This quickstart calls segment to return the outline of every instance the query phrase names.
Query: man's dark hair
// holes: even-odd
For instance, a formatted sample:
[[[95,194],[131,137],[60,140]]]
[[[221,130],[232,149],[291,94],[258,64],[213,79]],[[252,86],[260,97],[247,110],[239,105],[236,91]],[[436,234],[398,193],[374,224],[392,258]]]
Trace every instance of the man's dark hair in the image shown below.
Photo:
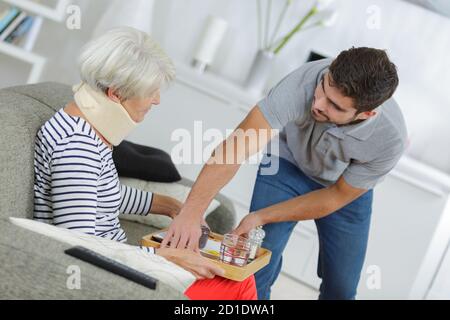
[[[391,97],[397,88],[399,81],[396,67],[389,59],[385,51],[377,49],[364,47],[356,48],[352,47],[351,49],[341,52],[338,57],[334,60],[329,68],[332,80],[331,84],[339,89],[342,94],[353,99],[358,113],[373,110]]]

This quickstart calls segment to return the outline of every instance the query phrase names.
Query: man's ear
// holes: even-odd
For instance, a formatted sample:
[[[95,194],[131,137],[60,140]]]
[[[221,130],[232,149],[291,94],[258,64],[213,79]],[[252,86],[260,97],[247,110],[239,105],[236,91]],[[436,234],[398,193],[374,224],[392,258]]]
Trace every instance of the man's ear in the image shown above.
[[[365,120],[370,118],[376,115],[377,113],[376,111],[373,110],[371,111],[360,112],[362,113],[358,114],[357,119],[360,120]]]
[[[108,88],[106,93],[107,93],[108,98],[109,98],[115,102],[117,103],[121,103],[121,100],[117,93],[112,89],[110,88]]]

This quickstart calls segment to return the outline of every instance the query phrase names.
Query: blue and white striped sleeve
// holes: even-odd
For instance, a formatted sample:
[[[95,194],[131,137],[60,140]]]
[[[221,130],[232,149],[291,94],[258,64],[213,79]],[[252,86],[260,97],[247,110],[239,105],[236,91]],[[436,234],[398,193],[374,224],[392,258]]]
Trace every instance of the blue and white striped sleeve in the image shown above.
[[[125,185],[121,185],[121,203],[119,208],[119,212],[123,214],[129,214],[148,215],[152,204],[153,197],[152,193],[136,189]]]
[[[150,247],[140,246],[139,248],[145,252],[146,253],[152,254],[156,254],[155,249],[156,248]]]
[[[84,139],[77,141],[71,141],[70,138],[56,145],[55,149],[52,155],[51,166],[51,197],[53,216],[53,224],[57,226],[89,234],[95,235],[96,218],[97,208],[98,182],[101,171],[101,158],[96,144],[94,140]]]

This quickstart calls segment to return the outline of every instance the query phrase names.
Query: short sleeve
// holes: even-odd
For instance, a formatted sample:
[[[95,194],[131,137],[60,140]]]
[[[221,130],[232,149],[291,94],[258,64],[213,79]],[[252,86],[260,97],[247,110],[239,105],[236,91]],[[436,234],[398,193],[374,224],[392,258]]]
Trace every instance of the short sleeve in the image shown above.
[[[289,74],[279,82],[276,86],[271,89],[265,98],[258,102],[258,106],[266,119],[273,129],[277,129],[281,131],[288,123],[297,119],[303,115],[311,103],[317,83],[318,78],[320,73],[327,69],[330,63],[329,59],[307,63],[303,65]]]
[[[364,189],[368,190],[372,189],[379,183],[384,180],[385,176],[393,169],[398,162],[403,152],[396,152],[393,156],[389,157],[381,158],[370,161],[365,163],[355,162],[351,162],[342,175],[346,182],[352,186],[356,188]]]
[[[138,248],[146,253],[151,254],[156,254],[155,252],[155,248],[151,247],[142,246],[138,246],[140,247]]]

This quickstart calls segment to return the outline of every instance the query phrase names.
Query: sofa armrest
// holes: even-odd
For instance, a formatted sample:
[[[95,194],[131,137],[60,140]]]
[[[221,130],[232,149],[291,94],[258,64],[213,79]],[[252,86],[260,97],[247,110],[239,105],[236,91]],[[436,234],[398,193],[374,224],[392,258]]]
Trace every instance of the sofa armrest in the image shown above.
[[[6,219],[0,219],[0,274],[0,299],[142,299],[146,300],[169,299],[188,299],[181,293],[159,280],[156,290],[151,290],[136,283],[85,262],[66,255],[63,251],[71,247],[69,245],[19,227],[11,223]],[[70,274],[68,270],[68,266],[78,266],[80,271],[80,289],[68,289],[67,284]]]

